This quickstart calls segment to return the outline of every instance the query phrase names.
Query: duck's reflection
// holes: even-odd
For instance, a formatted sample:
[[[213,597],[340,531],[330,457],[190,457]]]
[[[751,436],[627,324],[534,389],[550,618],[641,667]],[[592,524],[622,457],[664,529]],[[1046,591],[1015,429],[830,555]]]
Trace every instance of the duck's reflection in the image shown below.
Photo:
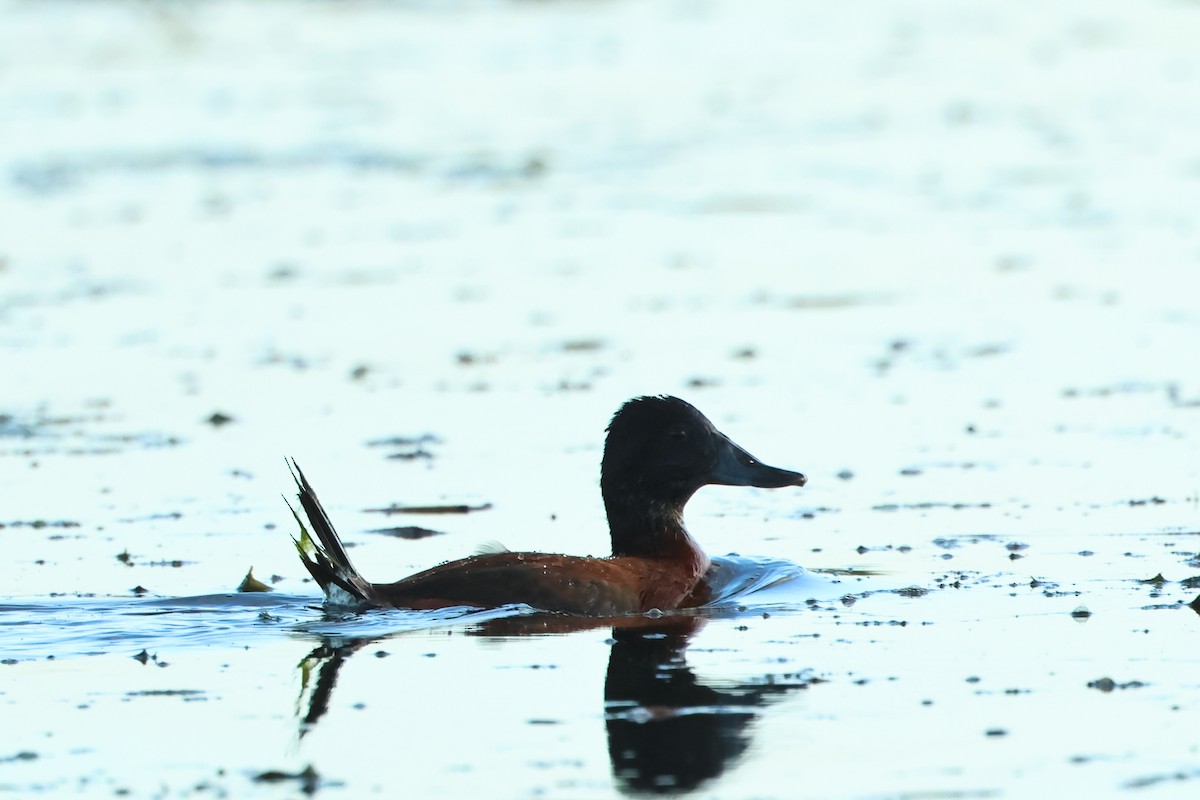
[[[374,639],[337,640],[332,638],[325,638],[324,642],[305,657],[298,666],[301,672],[301,691],[297,700],[296,715],[300,723],[299,734],[301,738],[313,727],[327,711],[340,670],[345,661],[359,649],[371,643]]]
[[[605,688],[606,728],[613,773],[622,788],[639,792],[686,792],[721,774],[745,752],[751,743],[750,723],[756,719],[760,708],[769,698],[807,686],[811,679],[791,676],[781,681],[765,675],[761,681],[716,687],[699,684],[684,655],[692,630],[615,629]]]
[[[705,623],[701,618],[685,616],[655,619],[583,620],[560,617],[520,617],[491,620],[468,632],[474,635],[511,637],[517,635],[562,633],[613,625],[604,699],[609,756],[618,787],[626,793],[685,793],[720,775],[740,757],[751,744],[753,722],[769,699],[810,685],[817,680],[804,673],[784,675],[767,674],[755,681],[714,686],[701,684],[686,662],[686,649],[693,634]],[[301,661],[302,689],[297,709],[301,737],[317,723],[327,710],[341,665],[354,653],[377,639],[327,640]]]

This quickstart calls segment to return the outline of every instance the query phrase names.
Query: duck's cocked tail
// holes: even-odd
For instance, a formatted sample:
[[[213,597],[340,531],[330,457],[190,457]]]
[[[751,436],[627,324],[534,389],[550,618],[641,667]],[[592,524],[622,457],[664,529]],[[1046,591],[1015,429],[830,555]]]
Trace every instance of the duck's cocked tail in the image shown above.
[[[298,488],[298,499],[319,542],[315,541],[294,507],[288,504],[300,528],[300,537],[293,539],[303,564],[324,592],[327,603],[331,605],[357,607],[376,605],[374,588],[355,568],[314,491],[293,458],[287,463]]]

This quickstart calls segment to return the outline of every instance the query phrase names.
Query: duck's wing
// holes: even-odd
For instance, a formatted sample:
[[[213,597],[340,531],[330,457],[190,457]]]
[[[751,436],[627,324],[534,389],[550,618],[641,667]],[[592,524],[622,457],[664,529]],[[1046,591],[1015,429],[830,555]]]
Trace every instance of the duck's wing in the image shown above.
[[[525,604],[539,610],[591,616],[607,616],[641,612],[637,576],[625,566],[612,560],[539,553],[503,552],[466,558],[446,563],[390,584],[376,584],[371,588],[380,600],[394,606],[418,609],[470,606],[488,608],[513,604]]]

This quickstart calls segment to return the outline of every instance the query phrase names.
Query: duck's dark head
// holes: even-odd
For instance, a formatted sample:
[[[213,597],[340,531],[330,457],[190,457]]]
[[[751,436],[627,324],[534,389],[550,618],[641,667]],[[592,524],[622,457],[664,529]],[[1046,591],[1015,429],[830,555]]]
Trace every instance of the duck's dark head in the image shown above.
[[[613,540],[614,555],[653,555],[657,536],[682,532],[682,510],[688,500],[700,487],[711,484],[763,487],[803,486],[807,478],[799,473],[764,465],[723,434],[702,414],[684,400],[669,396],[639,397],[624,403],[609,424],[601,470],[601,486]]]

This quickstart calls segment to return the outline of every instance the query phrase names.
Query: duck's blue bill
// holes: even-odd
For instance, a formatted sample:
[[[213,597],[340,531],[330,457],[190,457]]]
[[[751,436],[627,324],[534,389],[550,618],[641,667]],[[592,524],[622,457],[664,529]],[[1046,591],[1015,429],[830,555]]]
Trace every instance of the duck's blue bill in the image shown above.
[[[807,478],[801,473],[773,467],[764,464],[722,434],[718,446],[717,461],[708,482],[712,484],[742,486],[753,486],[763,488],[777,488],[787,486],[804,486]]]

